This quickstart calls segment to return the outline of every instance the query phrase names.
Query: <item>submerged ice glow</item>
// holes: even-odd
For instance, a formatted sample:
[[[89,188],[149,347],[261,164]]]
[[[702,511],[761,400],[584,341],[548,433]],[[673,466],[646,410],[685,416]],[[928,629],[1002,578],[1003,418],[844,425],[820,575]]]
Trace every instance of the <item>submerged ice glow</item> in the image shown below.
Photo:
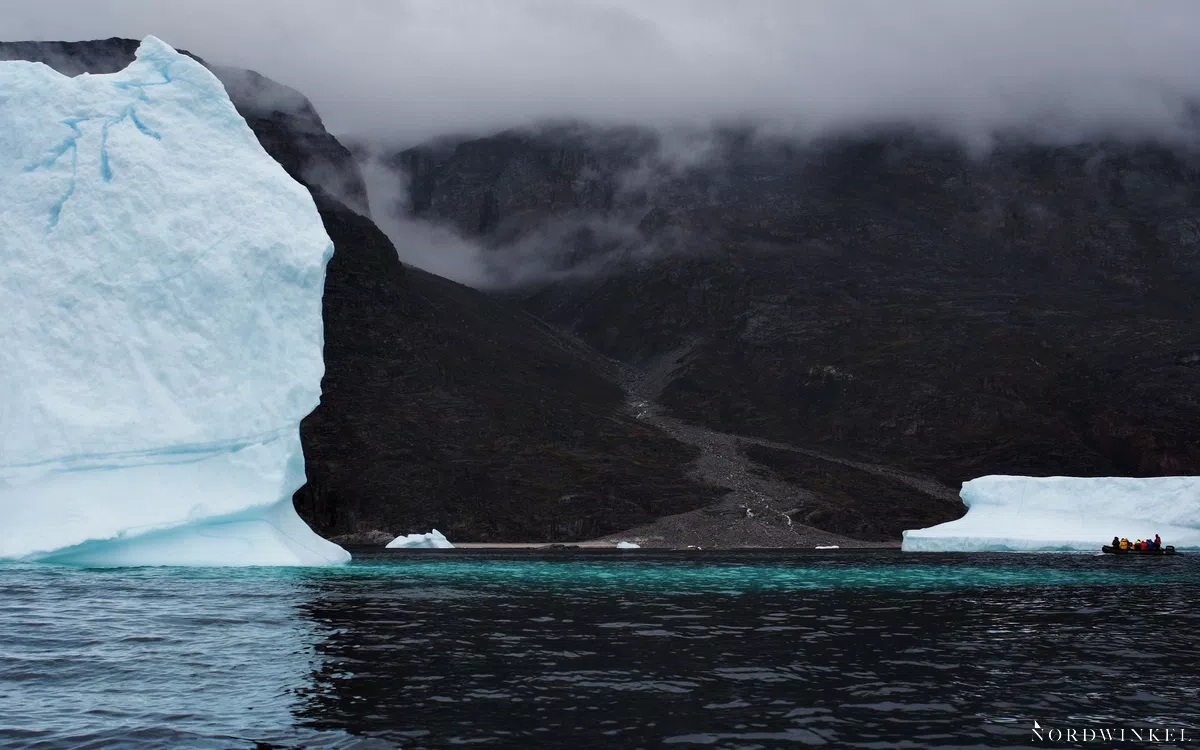
[[[1160,534],[1164,544],[1180,547],[1200,547],[1200,477],[1161,477],[1153,478],[1097,477],[1091,478],[1059,477],[986,476],[963,483],[961,497],[968,510],[963,518],[924,529],[904,531],[903,550],[907,551],[1098,551],[1116,535],[1133,539]]]
[[[0,556],[105,564],[321,564],[348,560],[345,551],[313,534],[292,509],[291,495],[305,481],[298,422],[318,404],[323,371],[321,305],[325,268],[333,249],[309,193],[266,154],[214,75],[152,36],[145,39],[130,67],[116,74],[66,77],[36,62],[0,62],[0,190],[5,206],[0,215],[0,292],[5,300],[0,335]]]

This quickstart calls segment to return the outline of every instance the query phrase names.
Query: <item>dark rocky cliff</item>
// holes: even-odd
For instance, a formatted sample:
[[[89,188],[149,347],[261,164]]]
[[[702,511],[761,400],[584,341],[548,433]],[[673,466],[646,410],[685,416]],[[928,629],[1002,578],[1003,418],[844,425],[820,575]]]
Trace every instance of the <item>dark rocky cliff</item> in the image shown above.
[[[397,155],[393,163],[414,173],[411,211],[430,220],[449,223],[491,247],[495,268],[518,249],[527,265],[532,242],[554,280],[530,278],[505,294],[607,354],[638,367],[669,370],[656,397],[674,417],[716,429],[931,473],[948,483],[987,473],[1190,475],[1200,471],[1200,311],[1195,291],[1200,275],[1200,159],[1196,152],[1118,141],[1052,148],[1011,139],[985,157],[970,157],[953,144],[906,130],[872,132],[800,146],[734,132],[719,134],[688,162],[671,161],[650,133],[557,128],[541,132],[507,134]],[[592,270],[575,278],[562,272],[586,266]]]
[[[604,374],[603,359],[512,305],[492,300],[476,291],[416,269],[402,268],[391,243],[371,222],[317,192],[318,206],[337,249],[329,267],[325,293],[326,366],[321,406],[301,425],[310,484],[297,495],[297,506],[318,530],[335,534],[380,529],[437,528],[460,539],[484,541],[575,540],[594,537],[701,506],[717,494],[685,479],[682,472],[695,453],[624,413],[622,392]]]

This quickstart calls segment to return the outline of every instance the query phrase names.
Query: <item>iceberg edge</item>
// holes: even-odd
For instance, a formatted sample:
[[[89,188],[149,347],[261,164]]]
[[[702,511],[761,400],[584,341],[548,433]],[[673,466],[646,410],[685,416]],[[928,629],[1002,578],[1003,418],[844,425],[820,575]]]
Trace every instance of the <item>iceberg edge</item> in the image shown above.
[[[1164,542],[1180,550],[1200,548],[1200,477],[1165,477],[1143,478],[1117,477],[1033,477],[993,475],[964,482],[960,495],[967,512],[962,518],[927,528],[903,531],[902,551],[919,552],[1097,552],[1115,536],[1142,538],[1159,534]]]

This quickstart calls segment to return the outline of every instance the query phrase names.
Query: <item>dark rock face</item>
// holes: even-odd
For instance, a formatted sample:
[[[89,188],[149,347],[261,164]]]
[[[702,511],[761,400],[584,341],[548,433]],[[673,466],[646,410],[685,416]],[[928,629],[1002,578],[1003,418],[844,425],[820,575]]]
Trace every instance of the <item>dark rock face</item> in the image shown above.
[[[677,242],[668,254],[649,260],[617,255],[602,275],[525,286],[512,293],[533,313],[580,336],[605,354],[639,366],[683,345],[689,352],[658,397],[674,416],[715,428],[931,473],[950,483],[986,473],[1189,475],[1200,471],[1200,310],[1194,290],[1200,277],[1200,156],[1149,145],[1107,143],[1054,148],[1009,141],[984,158],[971,158],[952,145],[914,132],[868,133],[801,147],[726,133],[704,159],[689,167],[665,169],[651,139],[630,137],[593,146],[585,135],[498,136],[425,157],[415,213],[478,234],[502,262],[510,232],[532,234],[530,211],[541,224],[565,217],[596,216],[633,225],[645,237],[674,230]],[[511,189],[513,174],[522,175],[520,192]]]
[[[22,60],[32,62],[40,62],[67,76],[76,76],[84,73],[107,74],[118,72],[132,62],[140,42],[136,40],[115,38],[78,42],[32,41],[0,42],[0,60],[7,61]]]
[[[337,250],[329,265],[324,300],[326,373],[321,406],[301,424],[309,483],[295,498],[301,514],[323,533],[338,534],[370,529],[406,531],[436,527],[451,537],[476,541],[573,540],[598,536],[706,504],[716,494],[685,479],[681,473],[693,452],[623,413],[622,391],[603,375],[606,364],[595,354],[520,310],[445,279],[401,266],[390,242],[372,223],[316,191],[319,209]]]
[[[512,232],[523,226],[532,226],[565,212],[604,212],[613,208],[617,195],[617,178],[621,171],[636,167],[636,158],[654,144],[640,131],[579,132],[571,128],[559,128],[536,135],[506,133],[491,139],[464,142],[451,149],[419,148],[397,155],[391,163],[408,171],[412,178],[410,198],[418,213],[426,213],[451,222],[468,233]]]
[[[394,539],[396,535],[380,530],[369,530],[371,531],[355,532],[332,537],[330,540],[344,547],[358,547],[375,548],[384,547]]]
[[[820,498],[789,517],[795,522],[857,539],[881,542],[894,542],[905,529],[921,528],[957,517],[944,499],[939,499],[894,479],[867,474],[851,467],[761,445],[745,445],[742,450],[749,459],[777,478],[815,493]]]

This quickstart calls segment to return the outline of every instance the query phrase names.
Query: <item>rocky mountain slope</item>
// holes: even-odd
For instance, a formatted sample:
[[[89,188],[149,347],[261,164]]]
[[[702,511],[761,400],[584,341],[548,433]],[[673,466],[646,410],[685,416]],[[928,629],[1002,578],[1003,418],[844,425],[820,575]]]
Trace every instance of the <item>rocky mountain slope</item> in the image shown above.
[[[418,269],[402,268],[392,244],[371,222],[318,192],[318,205],[337,250],[329,266],[325,296],[326,370],[321,406],[301,425],[310,483],[296,496],[300,513],[325,533],[342,534],[377,529],[437,528],[456,538],[478,541],[578,540],[602,535],[706,504],[717,494],[684,478],[684,471],[695,452],[624,412],[623,392],[605,376],[603,359],[517,308]]]
[[[640,131],[559,127],[413,149],[391,159],[411,180],[411,212],[451,226],[489,247],[493,269],[526,268],[503,295],[633,368],[666,370],[655,396],[671,418],[720,432],[931,475],[949,485],[982,473],[1189,475],[1200,470],[1200,310],[1194,290],[1200,275],[1200,156],[1193,150],[1109,141],[1071,146],[1042,146],[1011,137],[985,156],[966,154],[955,144],[905,129],[866,132],[802,145],[731,131],[681,146]],[[812,482],[812,469],[795,465],[799,453],[758,447],[743,452],[762,469],[802,486]],[[862,524],[848,520],[831,528],[853,534]]]

